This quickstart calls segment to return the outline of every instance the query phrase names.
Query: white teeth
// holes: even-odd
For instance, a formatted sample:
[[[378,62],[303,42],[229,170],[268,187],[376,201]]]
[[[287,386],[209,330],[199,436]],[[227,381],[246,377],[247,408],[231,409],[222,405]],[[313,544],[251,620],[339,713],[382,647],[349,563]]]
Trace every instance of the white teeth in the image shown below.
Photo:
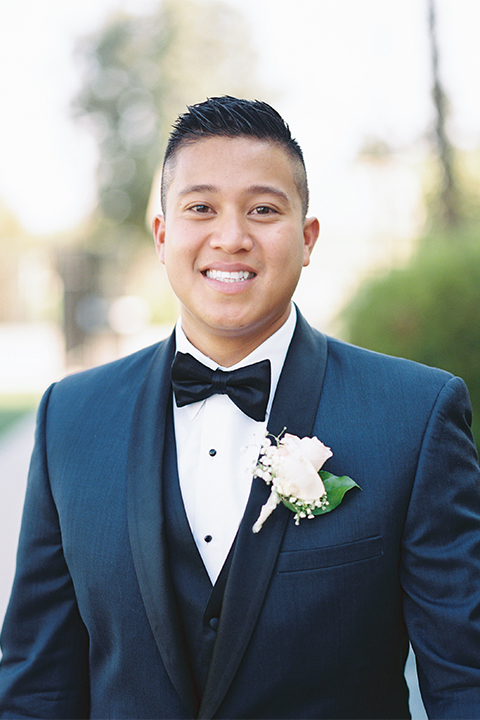
[[[252,277],[254,277],[254,273],[246,271],[229,272],[214,270],[207,270],[206,275],[208,278],[228,283],[242,282]]]

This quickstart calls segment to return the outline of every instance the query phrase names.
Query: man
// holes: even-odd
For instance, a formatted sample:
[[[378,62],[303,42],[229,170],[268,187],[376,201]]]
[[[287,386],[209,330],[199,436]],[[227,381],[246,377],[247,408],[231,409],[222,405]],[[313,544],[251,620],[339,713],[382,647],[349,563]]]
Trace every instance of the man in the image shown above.
[[[3,631],[3,664],[0,674],[2,718],[409,718],[404,670],[409,637],[416,651],[423,698],[432,718],[480,718],[480,499],[477,457],[468,426],[472,415],[463,382],[442,371],[373,353],[327,338],[311,328],[290,301],[303,266],[307,265],[319,231],[318,220],[306,217],[308,194],[302,153],[280,116],[266,104],[223,97],[194,106],[178,120],[167,148],[163,177],[163,215],[154,219],[155,244],[181,306],[181,320],[171,338],[125,359],[62,380],[47,392],[40,407],[13,592]],[[299,437],[317,437],[334,451],[324,469],[357,482],[334,511],[295,523],[289,507],[280,503],[257,534],[251,530],[271,490],[252,470],[266,429],[278,438],[284,430]],[[252,373],[252,387],[236,386]]]

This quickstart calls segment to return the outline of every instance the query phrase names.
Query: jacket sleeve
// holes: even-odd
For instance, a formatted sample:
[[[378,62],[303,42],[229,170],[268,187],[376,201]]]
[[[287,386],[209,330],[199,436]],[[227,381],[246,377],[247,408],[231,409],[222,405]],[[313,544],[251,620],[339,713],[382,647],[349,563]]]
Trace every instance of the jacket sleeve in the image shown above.
[[[3,657],[0,667],[0,718],[85,718],[89,716],[88,653],[88,636],[79,614],[72,582],[63,554],[61,533],[56,510],[49,487],[46,442],[46,416],[51,388],[44,396],[38,412],[35,445],[31,461],[17,559],[17,568],[11,598],[7,611],[1,638]]]
[[[401,571],[401,579],[404,592],[404,614],[412,645],[416,654],[421,692],[429,718],[480,718],[480,477],[478,458],[470,431],[471,411],[466,387],[459,378],[451,378],[439,394],[427,425],[418,462],[415,482],[404,530]]]

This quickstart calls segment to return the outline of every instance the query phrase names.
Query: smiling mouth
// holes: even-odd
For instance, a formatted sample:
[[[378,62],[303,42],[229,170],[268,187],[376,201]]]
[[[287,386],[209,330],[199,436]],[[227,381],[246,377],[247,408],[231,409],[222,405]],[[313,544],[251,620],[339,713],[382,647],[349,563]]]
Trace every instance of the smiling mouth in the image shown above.
[[[252,278],[255,277],[255,273],[247,271],[240,271],[230,272],[214,270],[208,270],[204,273],[208,278],[222,282],[229,283],[234,283],[243,282]]]

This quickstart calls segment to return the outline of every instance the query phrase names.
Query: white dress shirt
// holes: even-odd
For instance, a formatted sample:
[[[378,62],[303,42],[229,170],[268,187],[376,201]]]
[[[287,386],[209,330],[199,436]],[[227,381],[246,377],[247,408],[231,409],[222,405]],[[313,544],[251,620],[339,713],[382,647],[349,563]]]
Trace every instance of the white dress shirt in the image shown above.
[[[265,432],[277,384],[294,331],[296,322],[296,311],[294,305],[285,324],[249,355],[234,366],[223,368],[197,350],[186,338],[179,319],[176,328],[176,347],[179,352],[188,353],[211,369],[231,370],[268,359],[271,363],[271,387],[265,422],[258,422],[245,415],[226,395],[216,394],[204,400],[180,408],[173,402],[179,479],[183,502],[192,533],[212,583],[216,581],[233,542],[245,509],[250,490],[254,468]]]

